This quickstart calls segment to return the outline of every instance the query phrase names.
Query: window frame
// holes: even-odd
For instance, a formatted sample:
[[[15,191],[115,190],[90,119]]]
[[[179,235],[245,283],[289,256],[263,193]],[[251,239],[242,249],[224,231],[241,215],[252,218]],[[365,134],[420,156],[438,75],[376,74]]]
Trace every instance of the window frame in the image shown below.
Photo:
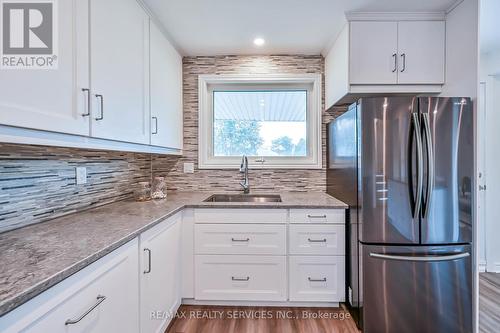
[[[213,91],[257,90],[307,90],[307,112],[306,116],[307,128],[307,156],[249,156],[249,168],[256,169],[322,169],[322,136],[321,131],[322,127],[321,96],[321,74],[275,75],[251,74],[247,75],[198,75],[198,101],[199,105],[198,134],[198,169],[238,169],[241,161],[241,156],[214,156],[213,147]]]

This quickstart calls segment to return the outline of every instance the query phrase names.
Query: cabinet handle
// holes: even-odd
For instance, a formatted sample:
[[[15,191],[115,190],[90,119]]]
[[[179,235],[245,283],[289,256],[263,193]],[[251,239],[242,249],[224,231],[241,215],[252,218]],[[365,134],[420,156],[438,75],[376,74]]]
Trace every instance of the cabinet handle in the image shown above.
[[[327,280],[327,278],[326,277],[321,279],[314,279],[310,277],[308,277],[309,282],[326,282]]]
[[[317,240],[308,238],[308,241],[312,243],[326,243],[327,241],[327,239],[323,239]]]
[[[144,248],[144,251],[147,252],[148,252],[148,268],[142,273],[147,274],[151,272],[151,250],[147,248]]]
[[[79,322],[97,307],[106,299],[106,296],[99,295],[98,294],[96,303],[93,305],[81,315],[78,318],[74,319],[70,319],[66,320],[65,325],[70,325],[75,324]]]
[[[239,278],[232,276],[232,281],[249,281],[250,277],[248,276],[245,278]]]
[[[394,62],[394,66],[392,71],[393,73],[397,71],[397,53],[395,53],[392,55]]]
[[[90,116],[90,108],[91,98],[90,89],[86,88],[81,88],[82,92],[87,93],[87,112],[81,115],[84,117]]]
[[[151,133],[153,134],[157,134],[158,132],[158,118],[154,116],[151,118],[155,120],[155,130]]]
[[[404,53],[402,54],[401,55],[401,56],[403,64],[403,69],[402,67],[401,72],[404,72],[406,68],[406,54]]]
[[[322,215],[309,215],[308,213],[307,217],[310,218],[325,218],[327,217],[326,214]]]
[[[95,94],[95,97],[99,99],[100,99],[100,110],[101,114],[100,117],[95,118],[96,121],[103,120],[104,114],[104,108],[103,95],[99,94]]]
[[[231,238],[231,241],[234,242],[249,242],[250,239],[249,238],[243,239],[239,239]]]

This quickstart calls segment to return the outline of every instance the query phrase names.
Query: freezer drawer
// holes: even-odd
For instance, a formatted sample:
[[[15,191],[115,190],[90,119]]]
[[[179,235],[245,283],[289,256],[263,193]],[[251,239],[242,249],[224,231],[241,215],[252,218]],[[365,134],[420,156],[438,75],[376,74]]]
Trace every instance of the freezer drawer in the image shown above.
[[[363,311],[363,320],[364,332],[424,333],[429,332],[472,332],[472,282],[471,247],[467,245],[453,246],[417,247],[395,246],[370,246],[362,245],[363,261],[363,294],[364,298]]]

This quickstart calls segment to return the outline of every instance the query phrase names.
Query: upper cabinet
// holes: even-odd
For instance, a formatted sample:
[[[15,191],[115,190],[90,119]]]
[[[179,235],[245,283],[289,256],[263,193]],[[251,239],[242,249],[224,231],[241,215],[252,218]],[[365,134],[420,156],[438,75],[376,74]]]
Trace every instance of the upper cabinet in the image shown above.
[[[2,69],[0,76],[0,124],[33,129],[81,135],[89,135],[89,110],[88,99],[89,95],[88,26],[88,4],[84,1],[60,1],[57,6],[58,14],[53,16],[57,19],[59,40],[57,50],[58,64],[57,68],[45,69]]]
[[[445,21],[403,21],[398,23],[398,84],[444,84],[445,80]]]
[[[373,94],[414,93],[439,93],[445,81],[445,18],[434,15],[428,19],[389,20],[384,16],[385,20],[376,20],[372,17],[357,18],[348,22],[338,37],[325,59],[326,92],[327,108],[333,105],[351,103],[359,97]]]
[[[151,112],[151,144],[157,146],[182,149],[183,143],[182,80],[182,58],[175,49],[164,36],[161,31],[155,23],[151,21],[150,30],[150,57],[151,75],[150,80],[151,98],[150,102]]]
[[[69,0],[60,2],[54,8],[58,10],[54,33],[58,66],[50,69],[36,69],[30,68],[1,70],[0,83],[0,142],[46,145],[84,148],[179,154],[182,148],[182,58],[149,16],[142,3],[135,0]]]
[[[397,70],[396,66],[397,58],[397,45],[398,39],[397,26],[398,22],[350,22],[350,47],[349,51],[350,57],[349,66],[350,80],[350,84],[397,84]]]
[[[92,133],[93,137],[146,144],[150,144],[149,117],[149,17],[135,0],[91,0],[90,30],[91,34],[91,72],[92,94]]]

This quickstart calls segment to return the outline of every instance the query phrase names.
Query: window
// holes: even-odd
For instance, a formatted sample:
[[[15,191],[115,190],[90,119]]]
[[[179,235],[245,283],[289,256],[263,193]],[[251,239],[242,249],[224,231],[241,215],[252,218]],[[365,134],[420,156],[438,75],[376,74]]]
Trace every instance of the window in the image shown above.
[[[299,77],[281,76],[266,77],[260,76],[212,76],[200,75],[199,80],[199,168],[238,168],[242,155],[248,155],[250,167],[277,168],[321,168],[321,148],[320,79],[320,75],[308,75]]]

